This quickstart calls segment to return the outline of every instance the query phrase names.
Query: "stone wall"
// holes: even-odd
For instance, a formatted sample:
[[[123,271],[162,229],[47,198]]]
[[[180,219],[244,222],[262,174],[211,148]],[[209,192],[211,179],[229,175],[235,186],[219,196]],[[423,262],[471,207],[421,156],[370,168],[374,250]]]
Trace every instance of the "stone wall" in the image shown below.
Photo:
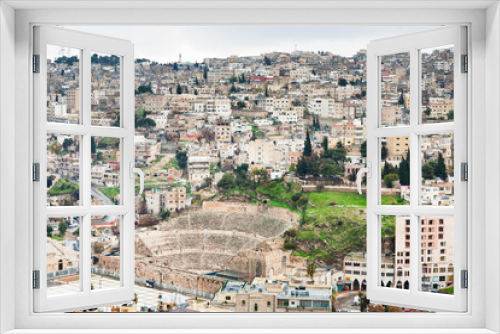
[[[143,257],[141,258],[136,258],[135,265],[135,282],[141,284],[145,284],[146,280],[154,280],[156,285],[168,290],[181,293],[197,295],[206,298],[212,298],[214,294],[226,281],[216,278],[197,274],[192,272],[170,268],[165,266],[167,259],[159,257],[157,258]],[[99,256],[96,264],[92,266],[92,273],[117,278],[119,278],[120,272],[120,264],[119,257],[115,256]]]

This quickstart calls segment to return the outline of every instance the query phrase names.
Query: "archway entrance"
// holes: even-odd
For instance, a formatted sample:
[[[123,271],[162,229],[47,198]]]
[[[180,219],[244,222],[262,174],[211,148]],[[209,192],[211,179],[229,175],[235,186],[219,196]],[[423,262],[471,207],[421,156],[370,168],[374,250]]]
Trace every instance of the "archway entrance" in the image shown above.
[[[356,278],[353,283],[353,290],[359,290],[360,286],[359,282]]]

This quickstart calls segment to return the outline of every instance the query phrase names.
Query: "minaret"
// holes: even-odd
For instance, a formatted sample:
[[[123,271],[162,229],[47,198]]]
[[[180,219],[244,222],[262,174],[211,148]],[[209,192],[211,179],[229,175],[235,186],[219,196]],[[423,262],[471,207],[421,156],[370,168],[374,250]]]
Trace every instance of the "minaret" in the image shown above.
[[[180,52],[179,55],[179,61],[178,62],[179,64],[182,63],[182,57]]]

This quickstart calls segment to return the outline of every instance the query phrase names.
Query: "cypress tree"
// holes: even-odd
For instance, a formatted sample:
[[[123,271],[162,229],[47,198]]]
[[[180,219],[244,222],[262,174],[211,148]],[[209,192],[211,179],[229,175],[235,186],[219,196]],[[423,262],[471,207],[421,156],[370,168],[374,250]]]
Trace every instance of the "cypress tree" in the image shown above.
[[[447,179],[447,175],[446,168],[444,160],[442,153],[439,153],[438,158],[437,164],[435,168],[434,175],[437,177],[441,178],[443,181]]]
[[[305,138],[304,147],[303,156],[306,157],[310,157],[312,154],[312,147],[310,138],[309,131],[307,131],[306,140]]]
[[[322,146],[325,152],[328,150],[328,138],[326,137],[324,137],[322,142]]]
[[[398,173],[399,177],[400,183],[403,186],[409,186],[410,184],[410,167],[409,162],[407,159],[403,158],[400,164]]]

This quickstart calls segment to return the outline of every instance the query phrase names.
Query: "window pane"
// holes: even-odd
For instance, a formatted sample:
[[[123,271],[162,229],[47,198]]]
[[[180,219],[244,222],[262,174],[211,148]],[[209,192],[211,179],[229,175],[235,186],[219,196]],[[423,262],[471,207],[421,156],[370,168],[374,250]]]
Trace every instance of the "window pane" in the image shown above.
[[[121,286],[120,281],[120,245],[121,217],[113,215],[106,215],[102,216],[92,216],[91,245],[92,263],[91,270],[92,274],[91,283],[91,289],[96,290],[113,288],[117,288]]]
[[[384,287],[404,289],[409,289],[410,273],[410,216],[381,215],[381,251],[380,274],[380,286]]]
[[[439,47],[426,49],[421,50],[422,64],[421,90],[422,100],[422,123],[450,122],[453,121],[454,112],[454,50],[453,45]]]
[[[424,291],[436,293],[453,294],[454,290],[453,284],[454,278],[453,253],[454,243],[453,230],[454,232],[454,221],[453,217],[421,217],[421,224],[421,290]]]
[[[52,134],[47,134],[47,206],[75,206],[80,205],[80,188],[79,184],[80,162],[79,147],[80,149],[80,136],[74,135]]]
[[[405,52],[396,54],[380,56],[381,94],[381,126],[386,127],[405,125],[409,125],[410,101],[410,57],[408,52]]]
[[[382,205],[409,205],[410,197],[409,187],[410,181],[410,169],[409,156],[410,138],[407,136],[402,136],[398,137],[385,137],[381,138],[381,197],[381,201]]]
[[[421,201],[421,205],[446,206],[453,206],[454,200],[454,136],[452,132],[447,134],[429,135],[425,135],[421,137],[422,162],[422,178]]]
[[[71,48],[51,45],[47,45],[47,121],[74,124],[78,124],[80,119],[80,50]]]
[[[91,91],[91,125],[120,127],[120,85],[121,80],[120,75],[120,57],[112,55],[100,53],[93,53],[91,59],[92,66]]]
[[[47,297],[65,294],[81,292],[79,270],[79,229],[80,217],[69,217],[55,217],[47,218],[47,244],[46,248],[47,256]]]
[[[106,137],[92,137],[91,140],[92,164],[91,171],[92,195],[92,205],[120,205],[120,138]]]

